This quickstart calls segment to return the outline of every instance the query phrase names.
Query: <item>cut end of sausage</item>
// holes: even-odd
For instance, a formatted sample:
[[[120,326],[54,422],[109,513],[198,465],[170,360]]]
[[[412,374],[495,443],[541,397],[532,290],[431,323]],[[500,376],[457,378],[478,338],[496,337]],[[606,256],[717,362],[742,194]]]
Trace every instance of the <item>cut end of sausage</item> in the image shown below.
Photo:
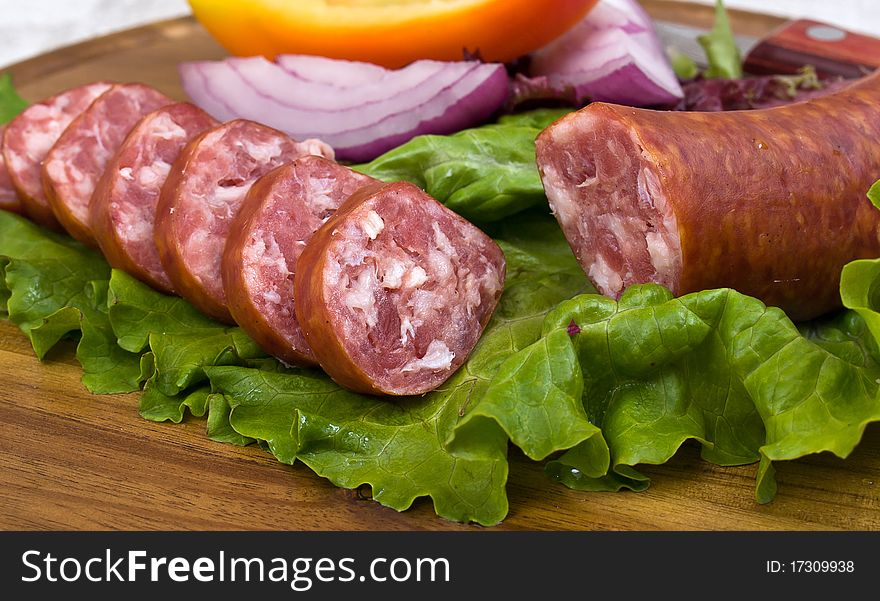
[[[256,180],[276,167],[304,156],[311,152],[333,152],[327,147],[314,142],[300,143],[279,131],[249,120],[234,120],[207,130],[188,144],[175,162],[161,193],[157,209],[155,238],[162,264],[178,292],[206,314],[224,322],[235,323],[227,307],[227,299],[223,284],[221,263],[231,224],[249,190]]]
[[[111,87],[110,83],[99,82],[74,88],[30,106],[9,123],[4,135],[3,154],[10,177],[28,217],[41,225],[54,229],[61,229],[44,192],[41,173],[42,164],[50,150],[68,126],[76,117],[90,106],[92,102]]]
[[[184,146],[193,138],[205,130],[218,124],[207,113],[189,103],[175,103],[163,107],[144,116],[131,130],[115,156],[108,164],[91,201],[90,222],[102,252],[113,267],[124,270],[152,286],[167,293],[173,292],[173,286],[161,263],[154,239],[156,209],[160,192],[174,162]]]
[[[499,247],[485,234],[410,183],[368,186],[355,193],[317,233],[299,260],[295,283],[298,318],[322,367],[340,384],[361,393],[416,396],[437,388],[462,365],[478,341],[500,298],[505,276],[504,256]]]
[[[45,193],[55,215],[71,236],[86,244],[97,246],[90,222],[90,202],[105,168],[133,126],[145,115],[174,101],[153,88],[142,84],[117,84],[98,97],[90,106],[73,120],[48,153],[42,165],[42,178]]]
[[[319,156],[309,156],[279,167],[259,179],[249,191],[232,226],[223,261],[223,279],[230,312],[235,320],[264,350],[288,364],[314,365],[318,362],[306,340],[295,314],[294,278],[297,261],[308,241],[348,197],[363,185],[374,183],[373,179]]]
[[[600,112],[603,105],[592,105],[554,124],[539,136],[537,143],[537,160],[550,205],[583,269],[599,292],[618,299],[624,289],[632,284],[652,282],[663,285],[677,295],[682,271],[682,251],[676,218],[663,190],[661,169],[643,149],[636,134],[618,121],[603,119]]]

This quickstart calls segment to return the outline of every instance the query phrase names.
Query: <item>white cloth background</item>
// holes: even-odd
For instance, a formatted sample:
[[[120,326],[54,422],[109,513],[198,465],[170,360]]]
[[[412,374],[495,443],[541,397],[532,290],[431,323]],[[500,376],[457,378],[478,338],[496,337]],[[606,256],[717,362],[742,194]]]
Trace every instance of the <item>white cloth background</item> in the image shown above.
[[[186,0],[0,0],[0,67],[38,54],[45,51],[100,35],[161,19],[189,14],[190,10]],[[827,21],[853,30],[880,35],[880,0],[726,0],[729,7],[760,11],[787,16],[804,16]],[[715,0],[692,0],[705,4],[713,4]]]
[[[186,0],[0,0],[0,66],[4,66],[36,55],[49,50],[81,41],[100,35],[163,19],[189,14],[190,8]]]

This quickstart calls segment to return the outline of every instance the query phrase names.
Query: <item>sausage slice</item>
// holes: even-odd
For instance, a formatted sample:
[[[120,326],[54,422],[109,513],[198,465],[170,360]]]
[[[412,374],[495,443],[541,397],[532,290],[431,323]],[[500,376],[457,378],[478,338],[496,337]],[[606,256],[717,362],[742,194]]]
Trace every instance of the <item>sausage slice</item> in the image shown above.
[[[69,124],[48,153],[44,161],[42,176],[45,193],[54,214],[70,235],[85,244],[97,246],[90,223],[90,202],[98,181],[104,172],[106,166],[134,125],[146,114],[173,101],[155,89],[141,84],[118,84],[112,86]]]
[[[90,223],[101,250],[112,266],[125,271],[157,289],[167,293],[173,293],[173,286],[161,263],[154,238],[156,208],[160,191],[169,173],[172,164],[189,141],[204,131],[217,125],[216,121],[205,112],[189,103],[174,103],[147,114],[134,127],[107,166],[93,196],[90,207]]]
[[[231,227],[223,258],[223,280],[230,312],[237,323],[267,352],[289,364],[312,365],[318,361],[307,343],[295,315],[294,275],[298,258],[314,233],[356,189],[377,181],[322,157],[310,156],[279,167],[260,178],[249,191]]]
[[[156,217],[155,239],[162,264],[176,291],[210,317],[233,324],[222,282],[221,261],[231,224],[252,184],[263,175],[282,164],[310,154],[333,157],[333,151],[324,143],[314,140],[296,142],[282,132],[249,120],[235,120],[207,130],[187,144],[173,165],[160,194]]]
[[[27,108],[9,123],[4,134],[2,151],[9,174],[27,216],[41,225],[59,230],[61,226],[55,216],[43,190],[41,171],[42,162],[67,126],[97,98],[111,87],[110,83],[100,82],[71,89]]]
[[[371,184],[354,193],[316,233],[299,258],[295,276],[296,314],[308,342],[325,371],[340,385],[367,394],[416,395],[435,389],[465,362],[488,322],[502,293],[505,275],[504,254],[491,238],[410,183]]]
[[[23,211],[20,201],[14,187],[2,153],[0,151],[0,210],[4,210],[19,213]],[[5,130],[5,125],[0,125],[0,146],[2,146],[3,135]]]

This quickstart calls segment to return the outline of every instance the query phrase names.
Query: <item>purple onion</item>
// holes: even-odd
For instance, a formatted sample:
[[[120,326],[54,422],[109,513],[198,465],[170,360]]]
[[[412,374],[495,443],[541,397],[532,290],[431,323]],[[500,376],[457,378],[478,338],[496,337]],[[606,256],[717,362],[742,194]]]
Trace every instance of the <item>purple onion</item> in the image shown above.
[[[528,75],[535,77],[546,77],[550,86],[562,89],[569,87],[574,89],[580,105],[590,101],[602,101],[637,106],[673,105],[683,97],[682,89],[657,36],[650,18],[636,0],[601,0],[574,29],[532,54]]]
[[[448,134],[477,124],[491,116],[504,104],[510,91],[505,66],[471,61],[447,62],[425,60],[417,61],[400,70],[389,70],[371,64],[337,60],[319,56],[279,56],[276,63],[256,57],[182,63],[179,67],[184,89],[193,102],[218,119],[247,118],[280,129],[296,139],[319,138],[334,147],[338,158],[353,161],[368,161],[420,134]]]

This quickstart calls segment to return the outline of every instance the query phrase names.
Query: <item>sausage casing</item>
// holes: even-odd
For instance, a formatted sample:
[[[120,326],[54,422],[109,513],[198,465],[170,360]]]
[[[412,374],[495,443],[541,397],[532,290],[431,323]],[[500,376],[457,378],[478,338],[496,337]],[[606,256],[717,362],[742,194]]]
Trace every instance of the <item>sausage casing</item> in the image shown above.
[[[667,286],[675,295],[727,286],[785,310],[793,320],[811,319],[841,305],[838,290],[841,269],[850,260],[880,256],[880,212],[866,199],[866,192],[880,176],[880,74],[876,74],[830,95],[791,105],[763,110],[701,113],[655,111],[598,103],[569,115],[547,128],[537,139],[537,161],[550,204],[577,258],[600,293],[616,297],[630,284],[653,282]]]

